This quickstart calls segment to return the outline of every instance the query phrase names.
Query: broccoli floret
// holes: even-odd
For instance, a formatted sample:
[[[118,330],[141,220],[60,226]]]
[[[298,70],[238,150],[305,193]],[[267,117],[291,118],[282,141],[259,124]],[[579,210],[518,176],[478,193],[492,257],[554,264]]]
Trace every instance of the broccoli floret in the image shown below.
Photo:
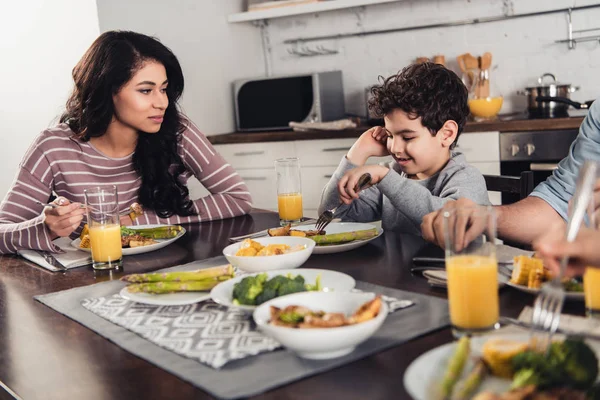
[[[565,290],[565,291],[574,292],[583,292],[583,287],[582,283],[581,283],[575,279],[569,279],[571,280],[567,280],[562,283]]]
[[[561,343],[553,343],[550,347],[549,354],[549,358],[553,359],[555,364],[559,364],[564,372],[565,378],[570,385],[576,388],[585,389],[591,387],[596,380],[598,375],[598,360],[593,350],[582,340],[578,338],[569,338]]]
[[[278,296],[281,296],[294,293],[306,291],[305,285],[304,284],[304,280],[301,282],[295,279],[291,280],[288,280],[280,285],[277,292]]]
[[[265,274],[260,274],[258,275],[244,278],[239,282],[234,285],[233,292],[233,299],[237,300],[240,304],[249,305],[256,305],[256,299],[258,295],[260,295],[263,290],[264,282],[266,281],[267,275]]]
[[[303,276],[299,275],[297,275],[297,276],[293,278],[293,280],[304,285],[305,281]]]
[[[562,370],[559,363],[554,359],[546,356],[546,354],[533,351],[525,351],[515,356],[512,360],[513,369],[516,371],[510,388],[517,388],[532,384],[536,385],[539,388],[543,388],[560,385],[563,381]]]
[[[282,312],[279,316],[279,318],[282,322],[294,324],[302,322],[304,319],[304,315],[294,312]]]
[[[305,284],[305,287],[307,291],[321,291],[322,289],[321,278],[321,274],[318,274],[314,285],[310,284]]]
[[[281,275],[277,275],[267,281],[264,286],[265,289],[270,288],[268,289],[273,289],[277,291],[279,287],[283,282],[287,282],[289,279],[286,277]]]
[[[543,379],[534,368],[525,368],[519,370],[514,374],[512,383],[510,388],[515,389],[523,387],[530,385],[534,385],[540,387],[544,385]]]
[[[263,303],[276,297],[277,297],[277,290],[273,287],[267,287],[266,283],[262,291],[256,298],[256,305],[259,305]]]

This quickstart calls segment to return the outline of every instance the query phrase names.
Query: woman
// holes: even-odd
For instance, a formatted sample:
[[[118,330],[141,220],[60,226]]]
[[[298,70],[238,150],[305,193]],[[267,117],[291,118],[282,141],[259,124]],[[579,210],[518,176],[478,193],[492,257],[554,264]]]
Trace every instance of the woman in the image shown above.
[[[50,241],[56,237],[75,236],[82,228],[85,211],[82,207],[84,189],[100,185],[117,185],[120,209],[125,212],[136,201],[144,207],[144,214],[135,220],[135,224],[197,222],[231,217],[248,213],[251,207],[251,199],[247,188],[236,172],[216,151],[194,124],[179,112],[177,104],[184,87],[183,75],[178,60],[170,50],[153,38],[133,32],[111,31],[99,36],[73,70],[75,86],[58,126],[42,132],[30,147],[20,165],[20,169],[10,191],[0,206],[0,254],[12,253],[22,249],[61,251]],[[191,201],[186,183],[193,175],[212,193],[206,197]],[[44,207],[36,202],[47,202],[54,192],[58,197],[55,201],[57,208]],[[130,217],[122,217],[122,224],[132,224]]]

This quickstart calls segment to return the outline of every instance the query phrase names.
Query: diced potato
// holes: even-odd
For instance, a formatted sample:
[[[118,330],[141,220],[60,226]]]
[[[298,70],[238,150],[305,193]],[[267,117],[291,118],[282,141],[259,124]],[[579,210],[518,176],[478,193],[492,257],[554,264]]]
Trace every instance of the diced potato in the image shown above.
[[[255,255],[260,256],[268,256],[284,254],[284,252],[285,252],[290,249],[290,246],[283,244],[272,244],[266,246],[262,249]]]
[[[245,248],[241,248],[237,251],[235,255],[238,256],[248,256],[253,257],[251,256],[256,256],[258,252],[256,248],[252,247],[247,247]]]
[[[290,230],[289,233],[290,236],[305,237],[307,236],[307,233],[303,231],[299,230]]]
[[[269,236],[288,236],[290,235],[291,223],[287,225],[282,227],[269,229],[267,231]]]

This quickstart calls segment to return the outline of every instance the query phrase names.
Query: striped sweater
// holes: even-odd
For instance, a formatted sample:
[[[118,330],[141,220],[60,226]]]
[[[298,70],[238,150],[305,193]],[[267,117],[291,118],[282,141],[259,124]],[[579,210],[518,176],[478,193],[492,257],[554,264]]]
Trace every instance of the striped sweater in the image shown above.
[[[64,123],[42,132],[26,152],[13,185],[0,205],[0,254],[14,253],[21,249],[60,251],[51,241],[50,233],[44,222],[43,207],[35,202],[47,202],[52,192],[73,202],[84,202],[84,189],[94,186],[113,184],[117,186],[120,210],[125,212],[132,203],[137,201],[142,178],[135,172],[131,155],[120,158],[110,158],[101,153],[88,142],[83,142],[73,137],[73,131]],[[251,196],[245,184],[236,172],[213,147],[192,122],[188,122],[177,149],[187,170],[179,177],[185,182],[194,175],[211,194],[193,201],[197,215],[186,217],[175,215],[168,218],[160,218],[152,211],[146,209],[143,216],[136,219],[135,224],[176,224],[214,220],[243,215],[251,210]],[[70,237],[77,237],[82,228],[82,224]]]

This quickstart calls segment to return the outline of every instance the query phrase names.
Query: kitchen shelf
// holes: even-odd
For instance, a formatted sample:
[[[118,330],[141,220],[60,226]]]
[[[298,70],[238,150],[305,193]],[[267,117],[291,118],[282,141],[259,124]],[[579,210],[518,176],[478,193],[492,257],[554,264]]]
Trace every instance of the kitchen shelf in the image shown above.
[[[228,23],[234,23],[245,22],[263,20],[298,15],[323,12],[328,11],[379,4],[397,2],[402,0],[330,0],[321,2],[296,5],[285,6],[263,10],[252,11],[233,14],[228,16]]]

